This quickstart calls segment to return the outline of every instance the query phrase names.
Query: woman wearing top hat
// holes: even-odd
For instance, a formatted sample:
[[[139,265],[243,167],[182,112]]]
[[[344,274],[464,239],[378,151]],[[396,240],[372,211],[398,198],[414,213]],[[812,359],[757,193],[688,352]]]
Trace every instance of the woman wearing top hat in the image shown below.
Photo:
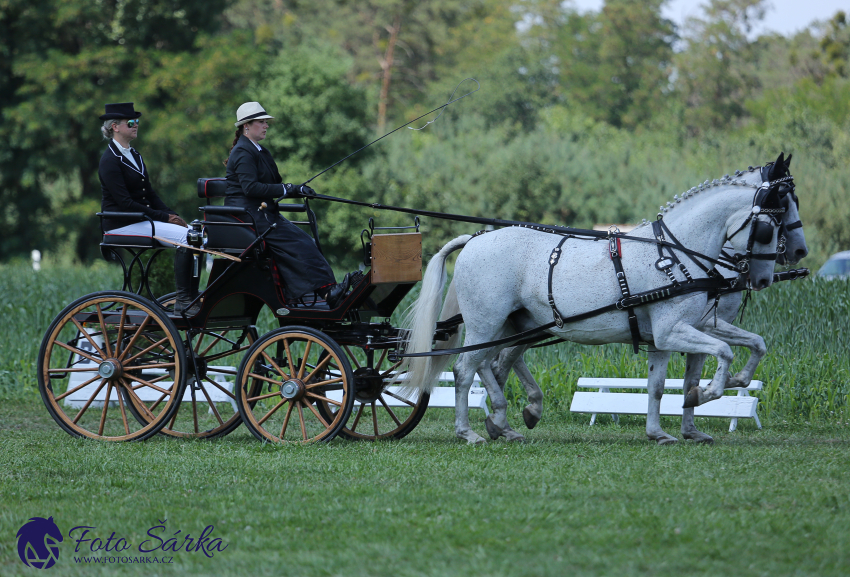
[[[142,212],[156,222],[155,229],[156,236],[185,244],[188,227],[183,219],[165,205],[152,186],[147,169],[142,157],[129,143],[137,137],[141,112],[135,111],[133,103],[105,104],[105,113],[99,117],[103,122],[101,129],[104,139],[109,141],[99,165],[99,177],[102,188],[102,212]],[[174,263],[177,297],[174,308],[175,312],[183,312],[197,295],[199,278],[192,276],[192,256],[188,248],[178,247]],[[151,225],[147,220],[129,219],[111,219],[103,218],[103,227],[106,234],[151,236]],[[196,314],[198,307],[192,307],[186,314]]]
[[[299,186],[284,184],[275,162],[270,153],[258,143],[265,138],[271,118],[258,102],[246,102],[237,109],[236,133],[226,165],[226,179],[227,183],[225,205],[242,207],[250,211],[261,234],[273,223],[277,224],[264,238],[266,245],[270,247],[276,264],[284,280],[284,292],[287,299],[296,299],[303,296],[316,294],[325,299],[330,308],[336,308],[348,289],[350,282],[349,274],[340,284],[335,283],[333,271],[309,235],[281,216],[276,199],[284,195],[288,197],[310,196],[315,192],[305,185]],[[258,210],[264,201],[267,208]]]

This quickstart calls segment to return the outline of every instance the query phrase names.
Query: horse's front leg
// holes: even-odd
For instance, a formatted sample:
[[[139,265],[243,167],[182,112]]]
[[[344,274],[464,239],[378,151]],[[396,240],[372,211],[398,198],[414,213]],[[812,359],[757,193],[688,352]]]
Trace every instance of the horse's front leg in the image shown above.
[[[650,346],[648,356],[648,365],[649,369],[647,385],[648,391],[648,405],[646,427],[646,434],[650,440],[654,440],[660,445],[673,444],[678,440],[662,430],[660,423],[660,404],[665,385],[668,364],[670,356],[670,351],[662,351]]]
[[[477,434],[470,428],[469,419],[468,394],[476,372],[478,360],[482,355],[481,351],[461,354],[455,363],[453,370],[455,382],[455,392],[456,396],[455,403],[456,410],[455,427],[456,436],[472,444],[486,443],[485,439]]]
[[[722,341],[698,330],[691,325],[679,320],[670,327],[659,327],[653,326],[653,333],[656,347],[661,350],[677,351],[688,353],[704,353],[717,357],[718,365],[713,379],[709,386],[704,389],[698,386],[691,388],[684,400],[684,407],[688,408],[698,406],[722,396],[726,383],[729,378],[728,371],[733,359],[733,354],[729,345]]]
[[[766,346],[763,338],[757,334],[749,332],[722,320],[718,320],[716,328],[712,322],[704,329],[707,334],[717,337],[732,346],[742,346],[750,349],[750,357],[742,370],[727,381],[726,388],[741,387],[747,387],[752,379],[756,369],[766,353]]]
[[[698,387],[707,355],[699,353],[688,353],[686,361],[686,371],[684,377],[684,393],[686,397],[693,387]],[[694,409],[691,407],[683,410],[681,429],[682,434],[684,438],[701,443],[705,443],[709,444],[714,442],[712,437],[698,430],[695,425],[694,418]]]

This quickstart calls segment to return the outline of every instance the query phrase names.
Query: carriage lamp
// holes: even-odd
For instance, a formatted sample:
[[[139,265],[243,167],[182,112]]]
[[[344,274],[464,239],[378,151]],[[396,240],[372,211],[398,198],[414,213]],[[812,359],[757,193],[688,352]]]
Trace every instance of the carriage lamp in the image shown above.
[[[187,233],[187,243],[194,248],[201,249],[203,246],[203,236],[202,225],[200,221],[196,219],[190,223]],[[193,257],[193,277],[197,278],[200,273],[200,252],[194,252]]]

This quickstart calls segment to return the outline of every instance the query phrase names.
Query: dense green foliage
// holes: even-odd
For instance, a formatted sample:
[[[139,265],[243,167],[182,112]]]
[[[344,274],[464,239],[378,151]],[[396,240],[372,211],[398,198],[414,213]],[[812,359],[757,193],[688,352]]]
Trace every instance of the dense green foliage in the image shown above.
[[[97,117],[106,102],[133,100],[144,115],[137,147],[144,155],[163,198],[190,220],[196,215],[195,179],[220,174],[232,138],[234,109],[245,100],[260,100],[277,119],[265,143],[277,157],[287,181],[301,182],[390,128],[441,104],[464,77],[476,77],[482,90],[454,106],[424,131],[403,130],[313,182],[321,193],[458,213],[588,226],[651,218],[659,204],[698,182],[771,160],[782,150],[792,154],[813,266],[819,266],[829,254],[850,247],[850,185],[845,167],[850,163],[850,29],[843,11],[790,37],[769,34],[753,38],[749,31],[769,7],[764,0],[706,0],[703,11],[680,26],[661,17],[664,1],[607,0],[600,12],[578,12],[560,0],[428,0],[314,0],[181,2],[154,0],[105,3],[88,0],[0,1],[0,197],[3,207],[0,261],[23,257],[36,248],[55,261],[89,261],[97,257],[98,161],[103,148]],[[356,260],[359,232],[371,215],[385,225],[409,220],[401,215],[316,202],[326,248],[335,266],[348,269]],[[469,227],[425,220],[428,252]],[[474,86],[466,81],[458,95]]]
[[[850,571],[846,537],[850,529],[850,503],[846,489],[850,451],[848,424],[808,425],[774,422],[759,432],[749,422],[730,434],[722,420],[710,420],[704,427],[719,441],[712,447],[687,443],[661,448],[645,440],[641,419],[623,418],[620,427],[546,418],[530,435],[531,443],[467,446],[453,438],[451,410],[430,410],[414,432],[399,443],[354,443],[338,440],[328,445],[274,447],[259,443],[242,427],[219,442],[189,442],[158,437],[142,444],[100,443],[71,438],[55,426],[38,400],[0,403],[0,535],[0,569],[5,577],[34,574],[18,560],[14,535],[26,518],[51,515],[66,536],[51,575],[273,575],[371,577],[505,575],[565,576],[797,575],[840,576]],[[208,524],[229,547],[210,560],[201,553],[173,552],[174,565],[75,563],[70,528],[81,524],[96,528],[89,536],[124,538],[135,555],[149,528],[166,522],[164,536],[191,534],[194,539]],[[483,426],[477,418],[473,426],[483,434]],[[84,542],[80,552],[93,556]]]

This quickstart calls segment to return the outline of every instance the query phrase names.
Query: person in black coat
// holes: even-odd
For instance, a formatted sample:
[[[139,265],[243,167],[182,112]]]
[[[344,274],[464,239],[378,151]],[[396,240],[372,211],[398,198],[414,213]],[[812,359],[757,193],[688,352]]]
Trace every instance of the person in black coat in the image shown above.
[[[284,184],[276,164],[269,151],[258,144],[266,135],[271,118],[257,101],[242,104],[237,111],[236,134],[226,165],[226,191],[225,205],[245,208],[251,212],[260,233],[264,233],[273,222],[277,225],[264,238],[266,245],[270,248],[284,284],[284,295],[289,300],[316,294],[325,299],[331,309],[336,308],[348,290],[350,283],[349,275],[339,284],[335,283],[333,271],[311,237],[295,225],[281,216],[276,199],[284,195],[288,198],[292,198],[316,194],[309,187]],[[264,201],[267,208],[259,209]]]
[[[102,189],[102,199],[101,208],[103,212],[141,212],[155,221],[155,235],[176,242],[185,244],[188,228],[185,221],[164,203],[154,189],[143,158],[129,143],[138,136],[140,112],[135,111],[133,103],[105,104],[105,114],[99,117],[104,122],[101,129],[104,138],[109,141],[99,164],[99,177]],[[192,275],[192,255],[188,249],[179,246],[175,259],[175,278],[177,289],[177,299],[174,308],[175,312],[183,312],[198,294],[198,278]],[[104,237],[112,235],[135,236],[152,236],[151,225],[146,219],[113,219],[103,218]],[[194,307],[186,313],[191,315],[197,312],[198,307]]]

